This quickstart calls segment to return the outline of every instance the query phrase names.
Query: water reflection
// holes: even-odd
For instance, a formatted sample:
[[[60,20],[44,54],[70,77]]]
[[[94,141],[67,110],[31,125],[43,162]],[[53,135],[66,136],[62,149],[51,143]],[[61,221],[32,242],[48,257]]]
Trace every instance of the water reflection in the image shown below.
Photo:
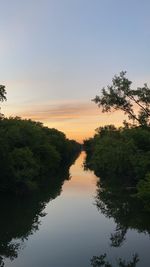
[[[128,229],[134,229],[138,231],[138,232],[142,232],[146,233],[150,235],[150,223],[149,225],[150,217],[150,213],[144,210],[144,206],[138,199],[134,198],[134,192],[129,191],[119,187],[115,189],[109,186],[103,184],[99,181],[97,184],[97,194],[95,199],[95,203],[99,211],[109,218],[113,218],[116,224],[116,228],[115,233],[112,233],[110,237],[110,242],[111,246],[116,247],[120,247],[124,243]]]
[[[63,175],[54,179],[46,188],[45,192],[39,196],[35,196],[21,200],[9,198],[0,197],[0,210],[1,214],[0,227],[0,266],[2,267],[4,263],[8,267],[12,266],[17,267],[42,267],[40,266],[49,267],[91,267],[105,266],[114,267],[120,266],[125,267],[148,267],[150,259],[149,252],[149,241],[148,236],[150,232],[149,215],[144,210],[140,203],[130,196],[129,192],[124,192],[119,189],[115,190],[107,185],[96,183],[98,179],[89,171],[85,172],[81,166],[85,155],[83,152],[70,170],[72,178],[64,184],[64,179],[69,179],[69,172],[65,171]],[[49,201],[60,195],[63,184],[63,190],[61,196],[48,204]],[[136,255],[132,256],[136,251],[139,256]],[[130,229],[134,229],[137,231],[128,231]],[[10,259],[16,259],[11,263]],[[107,255],[104,258],[104,251]],[[116,263],[116,258],[120,258]],[[25,239],[29,239],[27,243]],[[47,216],[44,215],[47,211]],[[139,234],[140,232],[146,234]],[[136,261],[140,259],[139,263]]]
[[[0,212],[1,216],[0,225],[0,267],[4,267],[4,259],[8,258],[13,261],[18,256],[19,250],[24,247],[24,241],[28,239],[29,236],[39,229],[40,221],[42,217],[46,215],[43,210],[48,202],[53,199],[60,195],[64,181],[64,180],[69,179],[69,170],[61,170],[61,174],[56,177],[49,182],[47,184],[38,195],[36,195],[19,199],[17,197],[7,196],[0,196]]]
[[[95,204],[100,213],[104,214],[108,218],[113,218],[116,225],[115,233],[111,233],[110,238],[110,247],[118,248],[122,246],[126,239],[126,235],[129,229],[133,229],[138,231],[138,233],[144,233],[150,235],[150,213],[145,210],[143,204],[138,200],[134,196],[134,191],[124,189],[120,187],[115,187],[115,188],[107,183],[101,182],[100,183],[100,179],[97,183],[97,190],[95,200]],[[107,267],[119,266],[122,267],[135,267],[140,260],[138,254],[133,254],[132,259],[127,261],[121,258],[117,259],[115,265],[114,265],[109,261],[106,253],[99,256],[93,256],[91,260],[91,266],[96,267],[102,266]]]
[[[91,266],[96,267],[104,266],[105,267],[114,267],[112,266],[116,267],[116,263],[118,267],[136,267],[136,266],[139,261],[138,255],[136,254],[132,256],[132,260],[128,261],[126,261],[120,258],[117,260],[116,261],[115,266],[110,263],[107,259],[107,255],[105,254],[98,256],[93,256],[93,258],[91,260]]]

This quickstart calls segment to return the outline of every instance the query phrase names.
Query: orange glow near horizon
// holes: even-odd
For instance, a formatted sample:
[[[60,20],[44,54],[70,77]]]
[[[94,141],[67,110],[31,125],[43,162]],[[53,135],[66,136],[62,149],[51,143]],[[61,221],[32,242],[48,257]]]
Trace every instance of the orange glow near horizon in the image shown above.
[[[19,116],[22,118],[31,119],[36,121],[40,121],[46,126],[50,128],[55,128],[65,133],[67,138],[76,140],[81,143],[85,140],[93,136],[96,128],[106,125],[110,124],[114,124],[116,126],[121,126],[124,116],[122,112],[102,113],[100,109],[92,102],[72,101],[66,102],[41,104],[43,105],[38,104],[31,106],[26,106],[15,108],[16,112],[14,113],[12,108],[6,105],[4,106],[3,111],[6,116]]]

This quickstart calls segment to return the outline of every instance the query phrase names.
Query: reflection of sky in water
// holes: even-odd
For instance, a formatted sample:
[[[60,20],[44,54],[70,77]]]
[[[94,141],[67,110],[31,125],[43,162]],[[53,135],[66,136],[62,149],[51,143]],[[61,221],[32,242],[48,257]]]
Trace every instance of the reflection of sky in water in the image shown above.
[[[143,267],[149,267],[150,258],[149,251],[149,237],[143,233],[141,234],[134,230],[128,230],[124,244],[119,248],[114,248],[110,247],[110,239],[111,233],[114,233],[116,225],[113,220],[107,218],[99,212],[94,204],[94,197],[96,193],[96,177],[90,172],[84,172],[82,166],[84,154],[83,152],[76,162],[71,168],[71,180],[65,182],[61,195],[47,205],[44,211],[48,214],[41,219],[41,224],[39,227],[39,231],[36,231],[33,235],[29,236],[29,240],[25,243],[26,245],[24,249],[20,250],[18,258],[12,262],[6,259],[6,267],[36,267],[86,267],[90,266],[90,259],[95,255],[97,256],[104,253],[108,253],[108,259],[114,261],[118,257],[129,260],[131,259],[133,253],[139,253],[140,261],[136,266]]]

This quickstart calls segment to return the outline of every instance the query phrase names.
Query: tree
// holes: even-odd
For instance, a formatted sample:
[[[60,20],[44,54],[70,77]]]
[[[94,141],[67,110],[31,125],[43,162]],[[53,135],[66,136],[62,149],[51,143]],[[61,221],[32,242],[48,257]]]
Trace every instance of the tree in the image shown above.
[[[6,101],[7,100],[6,96],[6,92],[5,87],[4,85],[0,85],[0,102]],[[0,113],[0,117],[1,117],[4,115]]]
[[[128,118],[138,125],[150,125],[150,88],[145,83],[143,87],[138,87],[137,89],[133,90],[131,87],[132,82],[126,78],[126,72],[122,71],[118,76],[116,74],[112,80],[112,85],[108,85],[107,88],[102,88],[102,92],[101,96],[96,96],[93,100],[101,109],[102,107],[102,112],[109,112],[113,110],[121,110],[126,114],[128,115]],[[135,111],[137,106],[138,107],[137,112]]]

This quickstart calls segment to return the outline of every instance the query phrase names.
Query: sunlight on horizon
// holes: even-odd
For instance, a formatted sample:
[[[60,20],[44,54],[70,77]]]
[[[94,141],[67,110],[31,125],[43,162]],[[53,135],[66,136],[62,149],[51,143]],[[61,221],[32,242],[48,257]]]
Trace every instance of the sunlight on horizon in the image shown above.
[[[16,112],[14,112],[12,108],[7,103],[3,104],[2,109],[3,113],[8,117],[11,116],[13,117],[18,116],[24,119],[30,119],[42,122],[46,126],[50,128],[55,128],[65,133],[67,138],[76,140],[81,143],[86,139],[92,137],[98,127],[110,124],[114,124],[117,127],[121,126],[122,122],[125,117],[122,112],[118,111],[111,113],[104,114],[93,102],[89,101],[90,102],[80,101],[75,101],[69,100],[71,101],[59,101],[59,103],[51,102],[44,104],[40,105],[40,104],[20,106],[16,107]]]

